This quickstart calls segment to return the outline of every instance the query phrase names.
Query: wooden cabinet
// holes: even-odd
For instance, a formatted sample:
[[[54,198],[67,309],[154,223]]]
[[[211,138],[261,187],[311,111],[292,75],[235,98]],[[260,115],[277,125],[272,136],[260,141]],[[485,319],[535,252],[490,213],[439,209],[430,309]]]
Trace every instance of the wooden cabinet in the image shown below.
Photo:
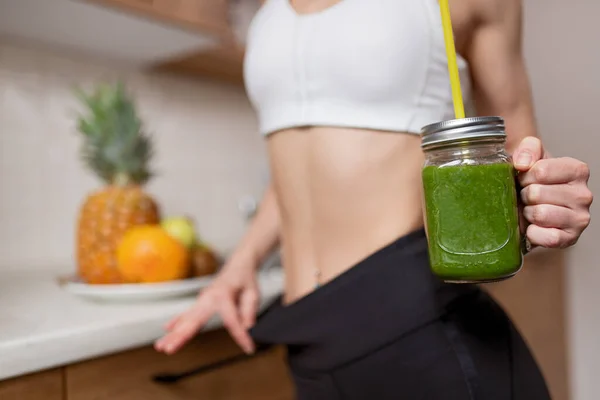
[[[243,86],[243,67],[244,49],[238,46],[231,44],[200,52],[187,55],[169,60],[151,69],[156,71],[173,73],[185,75],[192,77],[197,76],[209,77],[222,82],[229,83],[239,86]]]
[[[38,373],[28,375],[17,378],[7,380],[0,382],[0,399],[5,400],[64,400],[63,373],[62,369],[55,369]]]
[[[213,34],[225,38],[231,36],[231,30],[229,24],[229,15],[228,0],[84,0],[86,1],[107,6],[124,11],[136,13],[140,15],[207,34]]]
[[[155,375],[165,373],[179,373],[216,362],[240,354],[239,349],[224,331],[217,331],[204,334],[179,353],[172,356],[166,356],[158,353],[149,347],[130,351],[66,367],[65,378],[68,400],[186,400],[199,399],[222,400],[256,400],[260,399],[285,400],[293,400],[292,385],[284,362],[282,349],[274,349],[247,359],[226,365],[218,369],[190,376],[176,383],[168,384],[155,383],[152,379]]]
[[[177,382],[168,384],[154,382],[152,378],[158,374],[179,374],[242,354],[224,330],[204,333],[176,355],[168,356],[158,353],[150,346],[83,362],[52,370],[20,377],[0,382],[0,400],[193,400],[201,399],[220,400],[294,400],[293,387],[284,360],[285,355],[282,348],[274,348],[199,374],[192,374]]]

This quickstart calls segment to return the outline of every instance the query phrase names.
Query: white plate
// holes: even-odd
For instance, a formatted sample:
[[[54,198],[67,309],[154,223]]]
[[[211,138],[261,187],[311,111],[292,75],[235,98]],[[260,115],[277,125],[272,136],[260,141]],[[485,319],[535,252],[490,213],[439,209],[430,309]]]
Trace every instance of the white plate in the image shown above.
[[[88,299],[98,301],[138,301],[161,300],[163,299],[196,295],[202,289],[210,284],[214,278],[213,274],[208,276],[193,278],[182,280],[159,283],[125,284],[88,284],[75,277],[60,278],[59,283],[63,289],[72,294]]]

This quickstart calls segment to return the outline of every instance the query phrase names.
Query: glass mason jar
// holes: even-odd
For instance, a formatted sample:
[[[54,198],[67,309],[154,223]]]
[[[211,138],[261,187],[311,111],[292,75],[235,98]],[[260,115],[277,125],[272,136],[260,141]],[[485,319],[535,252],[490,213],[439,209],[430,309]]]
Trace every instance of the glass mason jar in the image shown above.
[[[505,152],[506,133],[503,119],[499,117],[478,117],[445,121],[425,126],[421,133],[425,161],[422,173],[424,196],[425,225],[428,237],[430,265],[434,274],[446,282],[457,283],[472,283],[504,280],[516,274],[521,268],[523,261],[522,245],[519,223],[516,183],[516,174],[510,156]]]

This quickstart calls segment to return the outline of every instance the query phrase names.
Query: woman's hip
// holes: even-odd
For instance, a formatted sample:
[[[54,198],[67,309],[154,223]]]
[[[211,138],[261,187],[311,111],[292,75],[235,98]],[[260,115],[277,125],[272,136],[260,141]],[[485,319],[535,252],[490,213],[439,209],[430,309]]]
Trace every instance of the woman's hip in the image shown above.
[[[251,333],[257,342],[285,344],[295,349],[303,349],[294,355],[292,362],[310,369],[323,369],[332,368],[369,352],[443,316],[456,300],[479,293],[479,288],[471,285],[447,285],[435,278],[429,269],[426,237],[423,230],[418,230],[399,239],[374,253],[328,283],[289,305],[283,305],[280,300],[273,304],[259,319]]]
[[[523,340],[505,315],[487,295],[480,293],[467,300],[442,317],[408,332],[388,343],[332,368],[324,370],[308,369],[296,362],[297,356],[306,350],[299,346],[289,346],[289,359],[298,399],[315,400],[325,399],[352,400],[374,399],[381,400],[411,399],[454,400],[549,400],[550,396],[543,377]]]
[[[287,344],[289,361],[300,399],[396,399],[400,393],[412,394],[412,398],[449,399],[548,399],[543,378],[527,347],[501,308],[484,292],[474,285],[445,284],[435,277],[429,269],[426,238],[423,230],[419,230],[401,238],[373,254],[330,282],[290,305],[275,302],[259,319],[250,332],[257,343]],[[449,393],[455,397],[442,397]],[[520,397],[514,393],[530,395]]]

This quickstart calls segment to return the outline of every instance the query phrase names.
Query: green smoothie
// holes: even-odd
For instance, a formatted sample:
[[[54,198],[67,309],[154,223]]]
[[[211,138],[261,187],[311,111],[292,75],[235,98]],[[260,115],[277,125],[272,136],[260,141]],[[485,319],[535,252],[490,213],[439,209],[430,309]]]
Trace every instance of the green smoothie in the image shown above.
[[[521,242],[520,238],[514,168],[508,163],[482,165],[428,166],[423,169],[423,177],[430,262],[433,272],[442,279],[449,281],[487,281],[505,278],[517,273],[522,264]]]

